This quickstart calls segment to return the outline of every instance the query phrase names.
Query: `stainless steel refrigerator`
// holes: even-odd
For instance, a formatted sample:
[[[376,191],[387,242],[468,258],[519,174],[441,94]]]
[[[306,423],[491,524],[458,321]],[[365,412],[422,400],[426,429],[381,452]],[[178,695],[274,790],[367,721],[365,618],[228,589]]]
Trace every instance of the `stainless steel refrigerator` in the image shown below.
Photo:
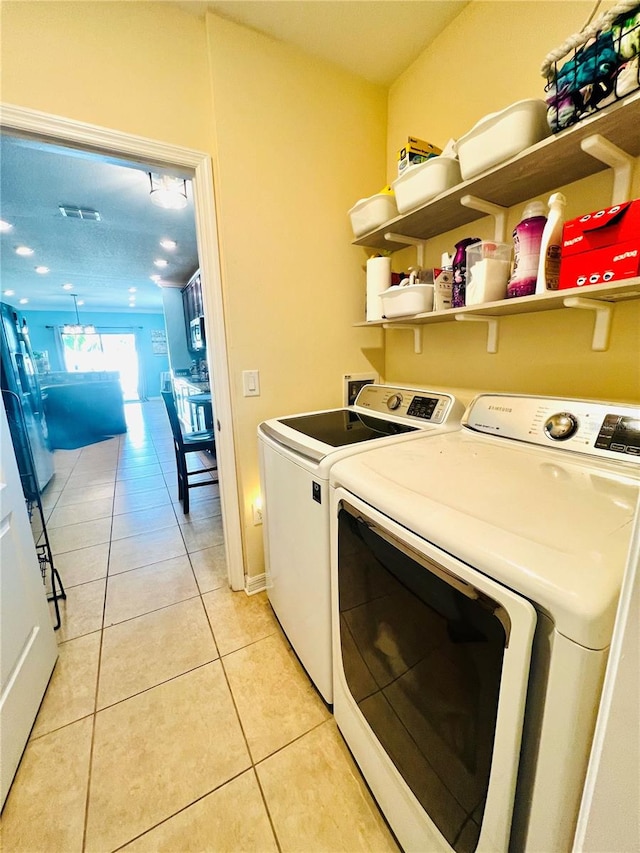
[[[34,500],[33,490],[42,491],[54,474],[53,455],[49,447],[47,427],[43,409],[43,400],[36,372],[26,324],[13,307],[5,303],[0,303],[0,351],[2,395],[7,415],[16,457],[26,499]]]

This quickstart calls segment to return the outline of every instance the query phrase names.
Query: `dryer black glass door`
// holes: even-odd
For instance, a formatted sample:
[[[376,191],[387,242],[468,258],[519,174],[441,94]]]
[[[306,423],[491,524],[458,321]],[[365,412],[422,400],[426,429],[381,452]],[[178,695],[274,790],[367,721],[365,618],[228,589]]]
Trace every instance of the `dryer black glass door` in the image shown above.
[[[454,850],[467,853],[476,849],[481,828],[491,769],[504,654],[508,642],[509,622],[501,605],[429,560],[417,560],[369,523],[342,508],[339,513],[338,560],[338,591],[342,664],[347,685],[365,719],[418,801]]]

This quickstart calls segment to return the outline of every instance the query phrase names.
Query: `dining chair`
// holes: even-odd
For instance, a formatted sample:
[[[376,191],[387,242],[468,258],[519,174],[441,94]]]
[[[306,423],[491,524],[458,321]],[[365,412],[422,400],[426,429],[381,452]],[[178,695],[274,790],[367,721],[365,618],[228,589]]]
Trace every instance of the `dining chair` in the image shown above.
[[[182,504],[184,513],[189,514],[189,489],[218,483],[215,441],[213,430],[188,433],[183,433],[177,412],[173,391],[161,391],[162,397],[164,401],[172,431],[173,437],[177,468],[178,486],[178,497]],[[213,456],[213,466],[191,470],[187,469],[187,454],[205,450]],[[215,472],[215,476],[210,479],[190,482],[189,478],[201,474]]]

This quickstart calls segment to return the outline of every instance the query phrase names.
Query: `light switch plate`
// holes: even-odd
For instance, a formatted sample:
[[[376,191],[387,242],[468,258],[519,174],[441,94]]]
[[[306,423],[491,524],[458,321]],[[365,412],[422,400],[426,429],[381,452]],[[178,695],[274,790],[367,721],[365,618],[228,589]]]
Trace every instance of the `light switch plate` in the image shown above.
[[[245,397],[254,396],[260,396],[260,391],[259,370],[246,370],[242,372],[243,384],[243,394]]]

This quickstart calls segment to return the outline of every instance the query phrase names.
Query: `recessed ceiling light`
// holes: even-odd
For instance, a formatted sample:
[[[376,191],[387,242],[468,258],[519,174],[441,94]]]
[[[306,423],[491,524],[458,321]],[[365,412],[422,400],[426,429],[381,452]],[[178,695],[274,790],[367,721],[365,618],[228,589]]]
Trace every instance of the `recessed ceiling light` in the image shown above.
[[[15,250],[16,254],[23,256],[29,256],[33,254],[34,250],[29,247],[25,246],[18,246]]]
[[[72,290],[74,285],[71,283],[66,283],[62,285],[62,288],[65,290]]]
[[[46,274],[50,272],[50,268],[49,268],[45,266],[41,265],[35,267],[35,271],[39,274]]]
[[[22,298],[19,300],[19,304],[26,304],[30,301],[26,298]]]
[[[0,232],[5,232],[9,231],[13,228],[12,224],[4,220],[0,220]]]
[[[4,291],[4,295],[7,296],[11,296],[15,295],[15,291],[9,289]]]
[[[168,266],[168,261],[165,259],[159,258],[154,260],[154,265],[159,268],[163,268]]]
[[[157,275],[151,275],[149,279],[157,283],[158,282],[161,280],[161,276],[156,274]]]
[[[177,245],[176,241],[169,239],[162,239],[160,242],[160,246],[165,249],[171,251],[176,249]]]
[[[138,288],[132,287],[130,288],[129,289],[129,293],[136,293],[137,289]]]

